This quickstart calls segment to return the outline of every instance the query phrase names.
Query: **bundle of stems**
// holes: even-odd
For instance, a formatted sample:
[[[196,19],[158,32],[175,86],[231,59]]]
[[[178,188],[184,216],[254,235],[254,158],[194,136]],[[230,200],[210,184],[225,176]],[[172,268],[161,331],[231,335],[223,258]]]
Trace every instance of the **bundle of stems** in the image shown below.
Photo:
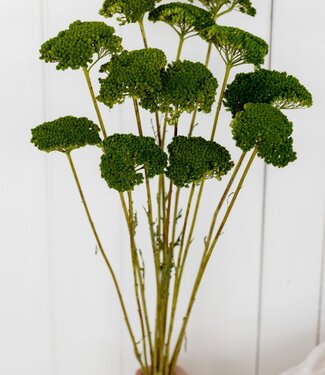
[[[119,37],[106,24],[75,21],[68,30],[59,34],[60,44],[53,38],[41,47],[41,58],[48,62],[59,62],[58,69],[73,68],[82,70],[99,123],[99,127],[88,120],[74,118],[70,116],[40,125],[33,130],[32,142],[43,151],[59,151],[66,154],[85,212],[98,247],[113,281],[136,358],[144,375],[172,375],[175,371],[196,297],[209,262],[235,204],[256,156],[260,156],[268,163],[282,167],[295,159],[290,136],[291,124],[279,109],[306,107],[311,105],[311,96],[295,78],[279,72],[263,70],[259,68],[267,52],[266,42],[239,29],[220,26],[215,23],[221,15],[228,13],[244,3],[249,5],[249,12],[253,13],[250,1],[201,1],[202,5],[216,5],[206,9],[183,3],[172,3],[153,9],[149,15],[150,20],[167,22],[177,32],[179,39],[175,61],[165,69],[164,57],[160,58],[159,51],[149,47],[142,15],[136,20],[139,25],[144,46],[136,55],[122,50]],[[140,333],[140,337],[131,323],[129,312],[116,274],[106,252],[92,217],[72,156],[72,151],[87,144],[99,145],[104,151],[101,167],[102,175],[107,181],[109,187],[117,189],[128,232],[134,289]],[[143,61],[142,70],[146,70],[146,52],[150,59],[155,58],[161,78],[159,85],[166,84],[169,71],[177,76],[177,69],[206,69],[198,74],[200,79],[207,77],[204,84],[214,84],[214,78],[206,74],[214,45],[225,64],[224,77],[217,98],[217,102],[209,140],[193,136],[198,110],[204,109],[197,93],[190,107],[180,104],[166,88],[159,87],[157,96],[147,108],[143,103],[148,96],[140,86],[143,79],[133,66],[131,73],[124,72],[122,67],[139,58]],[[167,144],[169,128],[173,131],[172,142],[186,142],[193,139],[205,147],[222,147],[215,143],[218,124],[224,102],[234,115],[231,126],[236,144],[243,151],[235,165],[229,160],[223,161],[227,165],[221,174],[217,159],[210,163],[209,168],[199,176],[179,183],[180,176],[173,172],[162,155],[169,154],[169,165],[173,164],[173,157],[180,157],[181,150],[173,154],[171,143]],[[114,169],[114,153],[125,147],[128,154],[136,150],[133,156],[137,161],[136,173],[141,173],[146,193],[146,211],[155,279],[155,317],[149,316],[149,302],[147,298],[147,282],[144,271],[147,267],[137,244],[136,227],[138,226],[133,191],[137,183],[125,186],[128,175],[124,175],[120,165]],[[215,177],[219,179],[232,168],[232,172],[219,197],[209,197],[210,201],[216,200],[216,205],[206,229],[200,262],[191,287],[190,297],[180,324],[176,320],[184,272],[192,245],[205,189],[207,178]],[[108,105],[123,101],[126,96],[131,97],[138,135],[112,135],[106,129],[98,100]],[[108,73],[108,79],[114,80],[115,75],[126,82],[120,97],[115,97],[111,86],[109,96],[105,91],[112,82],[101,78],[101,95],[96,96],[90,74],[96,63],[109,55],[113,56],[109,63],[102,66],[101,71]],[[181,60],[184,42],[198,34],[209,43],[204,64],[197,65]],[[98,30],[106,34],[99,49],[94,42],[87,50],[90,55],[87,61],[80,61],[80,51],[74,51],[73,38],[83,32],[82,28],[96,36],[98,45]],[[153,113],[155,120],[154,136],[156,152],[146,135],[142,121],[140,105]],[[257,72],[237,76],[233,84],[227,87],[230,73],[233,68],[249,62],[258,68]],[[192,113],[187,135],[179,135],[179,118],[184,111]],[[269,80],[268,94],[256,91],[253,81],[258,74]],[[202,11],[207,18],[205,25],[190,24],[196,11],[202,24]],[[208,92],[203,92],[204,88],[196,88],[207,102],[212,91],[214,101],[216,86]],[[113,1],[106,0],[101,14],[105,14],[110,5]],[[174,14],[175,18],[165,16],[165,10]],[[115,170],[108,177],[107,167]],[[119,180],[114,183],[113,178],[117,173]],[[97,59],[92,60],[93,53],[97,53]],[[181,87],[189,82],[176,83]],[[111,164],[105,164],[104,155]],[[246,124],[251,131],[245,133]],[[269,136],[271,128],[277,130]],[[113,84],[116,91],[117,77]],[[181,208],[181,202],[185,200],[185,206]],[[152,173],[153,165],[158,169]],[[292,90],[288,94],[288,85]],[[204,111],[211,112],[211,107]],[[214,153],[219,157],[220,151]],[[67,61],[67,53],[71,55]]]

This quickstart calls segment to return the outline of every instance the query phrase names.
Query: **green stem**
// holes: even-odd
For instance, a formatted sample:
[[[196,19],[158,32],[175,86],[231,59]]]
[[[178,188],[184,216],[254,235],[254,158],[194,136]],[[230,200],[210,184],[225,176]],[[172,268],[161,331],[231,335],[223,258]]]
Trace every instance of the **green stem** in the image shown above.
[[[128,191],[129,211],[129,218],[131,247],[133,251],[133,255],[135,263],[135,268],[140,285],[141,301],[142,305],[145,324],[145,329],[143,325],[144,333],[146,327],[149,345],[151,361],[153,357],[153,349],[151,337],[151,330],[148,315],[145,292],[145,281],[143,276],[141,273],[140,265],[135,242],[135,230],[133,217],[134,215],[132,193],[131,191]],[[144,353],[146,357],[146,338],[144,334],[143,341]],[[148,368],[148,361],[146,365]],[[141,305],[139,305],[139,306],[141,310]]]
[[[186,261],[190,246],[191,245],[193,236],[194,230],[196,223],[200,205],[203,191],[204,189],[205,181],[203,178],[201,181],[200,189],[198,194],[196,203],[193,216],[191,225],[187,241],[184,252],[184,254],[181,260],[178,278],[178,289],[180,286],[181,282],[183,273],[185,266]]]
[[[168,113],[166,113],[165,116],[163,125],[163,129],[162,140],[161,146],[162,150],[164,150],[166,137],[167,129],[168,117]]]
[[[185,35],[181,34],[178,36],[180,37],[179,42],[176,58],[176,61],[180,60],[180,58],[184,42],[185,41],[184,36]]]
[[[178,357],[185,334],[190,315],[192,310],[199,287],[204,273],[207,265],[217,242],[221,235],[234,205],[245,180],[249,170],[256,156],[257,152],[257,148],[255,148],[249,160],[238,184],[234,194],[221,223],[212,243],[208,251],[204,254],[194,285],[191,295],[189,304],[185,315],[180,333],[175,347],[170,366],[170,374],[174,371]]]
[[[142,17],[142,19],[138,21],[140,28],[142,38],[143,40],[144,46],[147,50],[148,46],[147,39],[144,26],[143,19]]]
[[[136,98],[133,98],[133,102],[136,118],[137,125],[138,127],[138,132],[140,136],[143,136],[143,132],[142,127],[140,115],[138,101]]]
[[[188,137],[191,137],[195,126],[196,116],[197,118],[198,109],[199,105],[197,104],[195,109],[192,115],[192,116],[189,133],[188,132]],[[212,47],[212,42],[209,42],[208,47],[208,48],[205,61],[205,66],[208,67],[211,55]]]
[[[246,152],[243,152],[240,157],[233,172],[224,192],[218,204],[214,213],[212,221],[210,227],[209,233],[205,243],[205,252],[207,251],[210,245],[211,240],[215,226],[217,218],[224,203],[229,193],[231,187],[238,173],[246,155]]]
[[[91,81],[89,72],[87,68],[85,66],[83,69],[84,74],[88,87],[92,100],[98,119],[104,139],[107,138],[107,135],[104,124],[98,104],[96,97],[94,93],[93,87]]]
[[[152,197],[149,179],[146,168],[145,169],[145,179],[147,195],[147,202],[148,210],[147,212],[150,230],[150,234],[154,257],[157,252],[157,249],[155,241],[154,228],[153,216],[152,201]],[[143,132],[141,120],[138,103],[137,99],[134,98],[133,100],[137,123],[139,135],[143,137]],[[158,275],[156,275],[156,278],[158,278]]]
[[[176,191],[174,209],[173,222],[172,231],[172,235],[171,244],[173,249],[175,248],[176,232],[177,226],[178,214],[179,200],[181,188],[179,186]]]
[[[134,288],[137,306],[139,317],[142,335],[142,340],[144,359],[145,367],[148,368],[147,352],[146,341],[146,332],[145,328],[142,308],[140,300],[139,289],[142,285],[142,280],[141,271],[139,274],[139,262],[138,258],[137,249],[134,236],[135,234],[134,222],[133,217],[134,217],[132,199],[128,191],[129,205],[128,215],[126,216],[129,234],[132,266],[133,275],[134,283]],[[126,205],[123,194],[120,193],[121,203],[125,212]],[[144,375],[149,375],[148,373]]]
[[[156,124],[157,134],[158,142],[159,146],[161,146],[162,140],[161,135],[160,122],[159,117],[159,113],[157,110],[155,113]]]
[[[141,356],[138,350],[136,340],[133,332],[131,326],[129,318],[126,309],[122,294],[114,271],[111,265],[105,252],[97,231],[91,216],[84,194],[81,186],[79,178],[77,173],[70,153],[69,152],[66,154],[79,192],[80,197],[84,207],[86,214],[88,220],[95,238],[98,247],[101,253],[107,267],[111,275],[118,297],[122,310],[124,318],[134,349],[135,354],[138,361],[143,371],[146,369],[142,361]]]
[[[169,375],[168,372],[168,366],[170,346],[172,334],[174,326],[174,323],[177,305],[179,292],[180,288],[179,279],[179,274],[182,257],[182,254],[187,225],[192,201],[194,194],[195,189],[195,185],[193,183],[190,193],[188,201],[187,206],[184,222],[181,234],[181,241],[176,268],[175,269],[175,276],[174,281],[172,301],[171,310],[171,316],[170,318],[168,332],[166,345],[165,364],[165,375]],[[177,193],[181,190],[178,187]]]
[[[213,43],[211,42],[208,43],[208,48],[205,61],[205,66],[208,67],[210,61],[212,49]]]
[[[224,77],[223,83],[220,94],[216,112],[212,130],[210,140],[214,141],[217,126],[219,117],[221,111],[223,98],[226,88],[229,76],[232,66],[233,65],[228,64],[227,66],[226,64],[226,69]]]

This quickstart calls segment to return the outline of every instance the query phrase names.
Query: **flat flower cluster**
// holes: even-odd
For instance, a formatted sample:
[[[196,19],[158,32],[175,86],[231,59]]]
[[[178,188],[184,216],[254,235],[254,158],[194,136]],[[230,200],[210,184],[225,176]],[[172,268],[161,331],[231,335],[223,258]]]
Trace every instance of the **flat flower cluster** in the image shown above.
[[[121,43],[122,39],[115,35],[115,29],[107,25],[103,22],[87,22],[75,21],[70,25],[68,29],[60,32],[56,37],[52,38],[43,44],[40,50],[40,58],[46,62],[57,63],[57,70],[64,70],[70,68],[76,70],[82,67],[86,67],[93,62],[93,56],[96,54],[101,57],[114,54],[122,50]]]

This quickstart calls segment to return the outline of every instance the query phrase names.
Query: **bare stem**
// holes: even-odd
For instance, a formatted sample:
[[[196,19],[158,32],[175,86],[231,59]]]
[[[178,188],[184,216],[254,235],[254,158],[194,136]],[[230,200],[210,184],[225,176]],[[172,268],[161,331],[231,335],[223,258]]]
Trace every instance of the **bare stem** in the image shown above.
[[[148,47],[147,39],[146,35],[143,21],[143,18],[138,21],[140,27],[141,35],[143,40],[144,46],[147,50]]]
[[[107,267],[111,275],[118,297],[121,306],[128,331],[133,345],[135,354],[138,361],[143,371],[145,371],[145,367],[138,349],[137,344],[130,322],[121,291],[114,271],[111,265],[105,252],[97,231],[91,216],[84,194],[81,186],[79,178],[77,173],[70,153],[67,153],[67,157],[75,180],[79,193],[81,199],[90,225],[93,233],[96,240],[97,245],[101,253]]]
[[[238,173],[246,155],[246,152],[243,152],[240,157],[233,172],[224,192],[217,206],[212,219],[208,236],[205,243],[205,252],[209,248],[211,240],[215,226],[217,218],[224,203],[228,195],[232,185]]]
[[[217,126],[220,113],[222,107],[222,103],[228,80],[229,76],[232,66],[228,64],[227,66],[226,64],[226,69],[224,77],[223,83],[220,94],[216,112],[212,130],[210,140],[214,141]]]
[[[103,120],[98,104],[96,97],[94,93],[93,87],[91,81],[89,72],[87,68],[85,66],[83,69],[84,74],[88,87],[91,97],[93,103],[98,119],[103,135],[104,138],[107,138],[107,134],[105,128]]]
[[[182,326],[173,354],[170,365],[170,373],[173,373],[185,334],[190,315],[192,310],[199,287],[204,273],[207,265],[217,242],[220,237],[231,212],[234,205],[245,180],[249,170],[254,160],[257,153],[257,148],[255,148],[249,160],[238,184],[234,194],[221,223],[210,247],[208,251],[204,253],[199,269],[192,291],[189,304],[183,322]]]

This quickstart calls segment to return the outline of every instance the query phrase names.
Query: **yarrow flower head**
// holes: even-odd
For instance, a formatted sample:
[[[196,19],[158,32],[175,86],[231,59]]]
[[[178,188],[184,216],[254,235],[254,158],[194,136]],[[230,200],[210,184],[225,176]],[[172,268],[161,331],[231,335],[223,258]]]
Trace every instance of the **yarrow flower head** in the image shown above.
[[[264,63],[264,59],[268,52],[268,44],[262,39],[252,34],[238,28],[218,25],[214,25],[200,32],[200,36],[207,41],[213,43],[226,65],[228,65],[232,67],[244,64],[252,64],[256,66],[259,66]]]
[[[215,24],[209,12],[201,8],[189,4],[178,2],[170,3],[158,6],[158,7],[150,12],[149,16],[149,20],[154,22],[161,21],[166,23],[175,29],[183,37],[192,33],[196,33],[201,30],[207,27]]]
[[[312,96],[306,88],[294,77],[284,72],[273,71],[264,69],[259,69],[254,72],[248,73],[241,73],[237,74],[234,81],[228,85],[224,98],[224,106],[235,116],[237,112],[242,111],[246,103],[267,103],[279,109],[293,109],[310,107],[312,104]]]
[[[293,149],[293,140],[291,136],[293,129],[293,125],[281,111],[268,104],[253,104],[249,103],[244,106],[244,111],[237,113],[231,124],[233,136],[237,146],[246,152],[256,147],[258,152],[257,155],[263,159],[268,164],[278,167],[284,167],[290,162],[296,160],[296,153]]]
[[[121,54],[113,56],[109,62],[101,67],[101,72],[107,73],[107,77],[100,80],[101,85],[98,100],[112,108],[115,104],[124,102],[126,96],[133,98],[140,99],[140,104],[146,109],[154,111],[156,107],[157,93],[162,89],[161,72],[167,63],[166,56],[161,50],[153,48],[136,50],[129,52],[124,50]]]
[[[32,137],[31,142],[40,150],[48,152],[57,151],[66,153],[81,147],[88,145],[99,145],[101,141],[99,134],[100,128],[90,120],[84,117],[78,118],[71,116],[65,116],[49,122],[46,122],[32,129]]]
[[[117,19],[121,25],[128,23],[133,23],[138,22],[142,20],[145,13],[150,12],[154,7],[156,3],[161,0],[105,0],[101,9],[99,13],[106,18],[110,18],[117,14],[119,15]]]
[[[103,142],[104,153],[101,158],[100,168],[102,177],[105,179],[109,187],[120,192],[129,191],[133,190],[135,186],[141,184],[144,179],[143,173],[145,168],[148,178],[151,178],[159,174],[163,173],[167,165],[167,156],[155,142],[154,138],[150,137],[138,136],[131,134],[115,134],[106,138]]]
[[[227,149],[220,145],[212,141],[208,141],[201,137],[192,137],[178,136],[173,138],[173,141],[168,145],[169,159],[169,165],[167,169],[166,174],[173,182],[177,187],[188,187],[191,182],[198,183],[204,178],[213,178],[220,179],[230,171],[234,164],[231,160],[231,156]]]
[[[159,99],[159,110],[163,112],[168,112],[170,116],[169,123],[173,124],[177,123],[180,114],[185,111],[190,113],[198,106],[198,110],[206,113],[210,112],[215,99],[218,82],[209,69],[205,67],[202,63],[183,60],[185,61],[177,61],[169,64],[166,70],[162,72],[162,90]]]
[[[256,10],[253,6],[251,0],[197,0],[212,14],[213,18],[217,18],[224,14],[231,12],[232,10],[236,10],[251,16],[256,16]],[[192,2],[195,0],[190,0],[188,1]]]
[[[65,70],[69,68],[76,70],[82,68],[88,68],[93,62],[96,54],[96,61],[108,55],[112,55],[121,51],[122,49],[121,43],[122,39],[115,35],[115,29],[102,22],[86,22],[76,21],[71,24],[67,30],[60,31],[57,36],[48,40],[41,46],[40,53],[40,58],[46,62],[57,63],[56,69],[61,70]]]

